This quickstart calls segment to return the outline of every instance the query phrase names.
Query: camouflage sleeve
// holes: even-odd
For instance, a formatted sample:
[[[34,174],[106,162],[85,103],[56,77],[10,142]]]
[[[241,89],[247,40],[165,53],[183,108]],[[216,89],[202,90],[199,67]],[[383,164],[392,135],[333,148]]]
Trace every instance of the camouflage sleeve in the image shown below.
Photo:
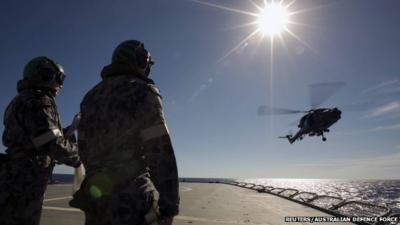
[[[30,101],[26,106],[23,117],[25,128],[30,135],[32,143],[36,150],[41,154],[47,154],[52,158],[56,160],[60,163],[75,167],[79,166],[80,162],[78,154],[78,149],[76,144],[65,138],[58,121],[58,113],[53,101],[45,97],[41,97],[41,98]]]
[[[145,97],[145,102],[143,107],[140,107],[143,112],[141,112],[144,123],[140,134],[143,144],[150,169],[151,178],[160,194],[159,204],[160,212],[163,217],[169,217],[177,215],[179,211],[179,187],[177,166],[174,152],[164,117],[160,98],[157,94],[157,89],[151,89]]]

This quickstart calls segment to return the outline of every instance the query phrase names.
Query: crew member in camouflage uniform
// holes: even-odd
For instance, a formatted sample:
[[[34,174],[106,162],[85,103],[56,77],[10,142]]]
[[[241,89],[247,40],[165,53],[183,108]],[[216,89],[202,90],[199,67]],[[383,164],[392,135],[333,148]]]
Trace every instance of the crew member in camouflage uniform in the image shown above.
[[[44,192],[56,161],[58,163],[62,163],[76,167],[80,165],[77,149],[77,144],[64,137],[54,98],[62,87],[65,76],[62,67],[47,57],[38,57],[33,59],[25,66],[23,80],[18,81],[17,88],[18,94],[7,107],[4,117],[4,131],[2,139],[4,145],[8,148],[5,154],[0,154],[0,225],[39,225]]]
[[[81,119],[78,132],[79,153],[86,170],[86,177],[70,204],[83,210],[86,217],[86,225],[141,225],[172,224],[173,217],[178,214],[179,206],[178,179],[176,162],[173,149],[164,117],[161,102],[161,96],[153,81],[148,77],[152,63],[150,55],[141,42],[132,40],[121,43],[115,50],[112,59],[112,63],[104,68],[101,73],[102,81],[86,94],[81,104]]]

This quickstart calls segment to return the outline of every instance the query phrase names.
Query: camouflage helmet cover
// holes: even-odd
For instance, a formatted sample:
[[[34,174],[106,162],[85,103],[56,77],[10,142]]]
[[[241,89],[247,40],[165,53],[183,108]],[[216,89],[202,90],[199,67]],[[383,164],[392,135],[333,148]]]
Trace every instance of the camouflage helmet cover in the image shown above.
[[[28,80],[33,82],[39,86],[47,86],[51,85],[55,82],[62,86],[65,78],[64,71],[63,67],[59,64],[52,60],[44,56],[40,56],[32,59],[26,65],[23,72],[23,79]]]
[[[117,46],[113,53],[112,58],[112,63],[125,64],[129,65],[139,73],[139,74],[147,76],[150,68],[154,63],[151,59],[151,55],[145,48],[143,43],[139,41],[135,40],[129,40],[121,43]]]

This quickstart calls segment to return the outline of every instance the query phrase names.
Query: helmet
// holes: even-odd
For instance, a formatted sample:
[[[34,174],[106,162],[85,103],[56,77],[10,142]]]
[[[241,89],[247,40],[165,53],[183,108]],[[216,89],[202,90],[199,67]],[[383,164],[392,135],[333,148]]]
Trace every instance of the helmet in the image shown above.
[[[23,75],[23,79],[30,81],[36,86],[41,87],[45,87],[49,88],[55,85],[62,86],[65,78],[64,70],[62,66],[54,61],[46,57],[42,56],[34,58],[27,63],[24,69]]]
[[[144,48],[144,44],[142,42],[135,40],[129,40],[123,42],[117,46],[113,53],[112,58],[112,63],[122,64],[126,64],[132,67],[141,75],[148,76],[150,72],[150,68],[154,63],[151,58],[150,53]]]

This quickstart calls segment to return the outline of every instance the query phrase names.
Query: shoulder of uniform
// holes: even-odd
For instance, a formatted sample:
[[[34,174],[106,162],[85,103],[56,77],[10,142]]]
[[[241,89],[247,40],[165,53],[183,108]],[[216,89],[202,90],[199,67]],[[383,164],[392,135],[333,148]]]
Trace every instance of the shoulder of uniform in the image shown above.
[[[23,98],[30,106],[35,107],[39,107],[50,106],[54,105],[54,99],[47,94],[42,91],[38,90],[32,90],[29,92],[24,94]]]
[[[85,103],[87,101],[92,98],[92,96],[97,94],[99,91],[104,85],[103,86],[104,81],[102,81],[97,84],[91,89],[86,93],[81,102],[81,105]]]
[[[143,91],[148,92],[149,92],[158,96],[161,98],[163,98],[162,97],[159,90],[154,84],[153,82],[148,82],[142,79],[138,79],[137,78],[130,80],[131,85],[133,85],[142,89]]]
[[[161,98],[162,98],[160,91],[155,85],[151,84],[147,84],[147,85],[151,92],[155,94]]]

